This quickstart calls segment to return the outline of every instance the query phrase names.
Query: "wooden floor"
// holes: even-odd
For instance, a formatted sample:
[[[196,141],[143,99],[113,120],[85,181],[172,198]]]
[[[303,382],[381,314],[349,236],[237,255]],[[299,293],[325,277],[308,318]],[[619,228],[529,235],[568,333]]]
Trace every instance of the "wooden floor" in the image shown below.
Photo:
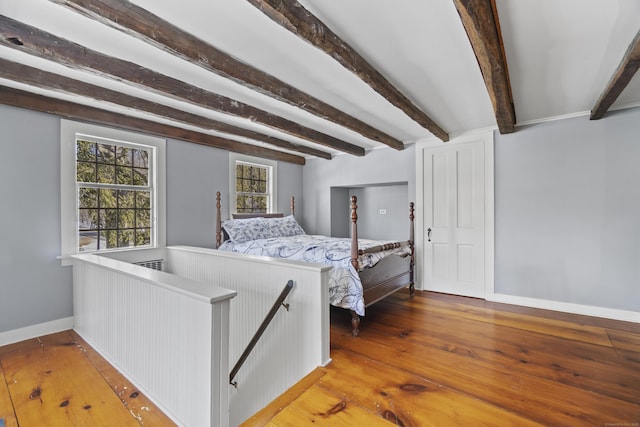
[[[367,309],[358,339],[351,336],[348,313],[332,309],[331,330],[331,365],[318,370],[284,396],[246,422],[244,426],[375,426],[379,425],[424,426],[640,426],[640,325],[486,302],[480,300],[418,291],[411,300],[406,293],[391,297]]]
[[[0,427],[5,423],[6,427],[46,427],[149,426],[176,426],[173,422],[160,411],[139,391],[100,356],[72,330],[0,347]]]
[[[331,310],[331,365],[317,370],[246,422],[244,426],[429,426],[518,426],[541,425],[586,426],[640,426],[640,325],[485,302],[480,300],[417,291],[411,300],[404,292],[367,309],[359,338],[352,338],[348,312]],[[75,334],[69,331],[0,348],[0,425],[13,426],[169,426],[174,424]]]

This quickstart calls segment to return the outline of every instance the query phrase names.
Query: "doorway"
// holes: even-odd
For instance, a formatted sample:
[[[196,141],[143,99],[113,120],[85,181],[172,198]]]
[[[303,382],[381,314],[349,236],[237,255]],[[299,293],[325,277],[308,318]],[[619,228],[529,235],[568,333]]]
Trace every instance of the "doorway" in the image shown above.
[[[493,133],[485,133],[459,138],[446,144],[423,147],[419,154],[421,163],[418,176],[422,177],[421,190],[423,206],[417,243],[421,243],[419,253],[423,268],[418,283],[426,290],[482,298],[493,292]]]

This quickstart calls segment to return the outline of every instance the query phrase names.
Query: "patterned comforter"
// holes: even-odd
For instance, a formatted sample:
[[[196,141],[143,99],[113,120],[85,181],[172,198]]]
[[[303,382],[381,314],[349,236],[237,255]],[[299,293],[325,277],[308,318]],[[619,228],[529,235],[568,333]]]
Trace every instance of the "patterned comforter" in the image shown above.
[[[295,236],[253,240],[241,243],[235,243],[229,240],[223,243],[219,249],[239,253],[313,262],[332,266],[329,277],[329,290],[330,304],[355,311],[359,315],[364,316],[364,304],[362,283],[358,274],[351,263],[350,254],[350,238],[338,238],[304,234]],[[372,254],[362,255],[359,259],[359,270],[373,266],[386,256],[393,254],[405,255],[410,253],[410,249],[406,244],[401,247]],[[389,242],[358,239],[358,249],[365,249]]]

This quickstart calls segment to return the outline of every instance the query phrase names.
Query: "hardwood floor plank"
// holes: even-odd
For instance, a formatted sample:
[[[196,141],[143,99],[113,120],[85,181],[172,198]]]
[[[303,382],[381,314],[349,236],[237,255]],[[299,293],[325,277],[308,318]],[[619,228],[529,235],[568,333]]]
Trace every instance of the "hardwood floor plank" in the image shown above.
[[[0,427],[16,427],[18,426],[13,407],[7,384],[7,380],[4,374],[4,370],[0,358],[0,419],[4,423],[0,423]]]
[[[160,427],[171,427],[176,425],[170,418],[157,408],[157,407],[147,396],[142,393],[126,378],[112,366],[94,349],[74,331],[69,331],[70,335],[75,341],[82,353],[96,370],[104,379],[111,389],[118,397],[124,406],[130,413],[133,417],[139,421],[141,425],[150,425]]]
[[[640,372],[617,357],[614,349],[597,346],[525,331],[516,334],[509,328],[495,328],[489,324],[456,318],[443,318],[431,316],[428,323],[417,321],[409,328],[397,328],[388,332],[400,336],[407,342],[414,342],[428,336],[428,340],[417,345],[424,345],[481,359],[496,365],[519,371],[526,365],[523,374],[551,380],[633,403],[637,402],[640,395]],[[375,324],[393,325],[397,317],[383,311],[375,316]],[[448,333],[449,328],[456,330],[455,334]]]
[[[537,426],[541,425],[520,416],[467,395],[428,381],[409,372],[342,349],[336,349],[332,352],[333,366],[318,383],[337,395],[342,390],[348,390],[349,399],[379,416],[389,420],[397,420],[397,424],[407,426],[441,426],[446,425],[501,426]]]
[[[640,353],[640,333],[630,333],[612,330],[607,330],[608,335],[610,338],[614,347],[617,349],[633,352]]]
[[[71,426],[111,425],[126,426],[139,426],[138,422],[132,417],[108,387],[100,375],[90,365],[68,333],[59,333],[27,341],[15,351],[2,354],[2,363],[8,380],[8,387],[12,397],[18,423],[24,426],[41,426],[48,425]]]
[[[316,383],[326,374],[326,370],[323,368],[317,368],[296,384],[264,408],[241,424],[241,426],[249,427],[250,426],[257,426],[272,425],[268,422],[275,417],[279,413],[287,407],[290,403],[296,399],[310,387]]]
[[[604,346],[611,347],[611,343],[604,328],[585,325],[554,319],[550,319],[524,314],[520,314],[470,306],[458,303],[454,304],[443,303],[437,300],[419,301],[415,298],[400,300],[396,297],[382,302],[386,304],[400,303],[403,307],[411,307],[431,313],[439,313],[451,317],[460,317],[465,319],[486,322],[496,325],[554,336]]]
[[[392,319],[379,318],[362,328],[361,336],[355,340],[348,336],[348,329],[338,321],[333,323],[338,329],[332,328],[332,346],[370,357],[383,363],[403,367],[428,380],[472,396],[544,424],[558,424],[573,425],[577,423],[600,424],[617,420],[635,420],[640,412],[640,396],[632,390],[630,399],[636,404],[598,394],[537,376],[529,372],[530,367],[523,363],[518,366],[506,366],[492,359],[483,360],[474,347],[465,348],[460,346],[429,342],[428,334],[419,333],[421,339],[427,340],[426,344],[407,339],[406,331],[411,329],[415,324],[422,324],[413,308],[405,310],[412,320],[405,319],[400,311],[393,311]],[[459,325],[450,328],[444,327],[444,332],[449,331],[452,342],[464,329]],[[504,328],[517,335],[523,332],[500,324],[493,326],[494,332]],[[369,313],[386,308],[373,306]],[[554,355],[554,346],[549,346],[548,352]],[[450,318],[453,322],[458,316],[454,314]],[[390,330],[390,324],[399,325]],[[367,343],[357,342],[361,338]],[[549,339],[557,339],[554,334]],[[634,365],[636,373],[638,366]]]
[[[640,333],[631,333],[622,331],[608,330],[606,331],[611,340],[613,346],[620,357],[624,359],[636,362],[640,362]]]
[[[418,291],[415,297],[431,301],[438,301],[453,304],[460,304],[472,307],[476,307],[503,312],[526,315],[550,319],[562,320],[566,322],[617,330],[633,333],[640,333],[640,324],[638,323],[624,321],[557,311],[489,301],[477,298],[459,296],[434,292],[422,291]],[[394,295],[400,297],[404,295],[409,296],[409,292],[404,290]]]
[[[356,426],[387,427],[397,423],[388,421],[369,412],[348,399],[334,394],[315,384],[288,406],[286,411],[281,412],[268,424],[279,427],[296,427],[313,425],[323,427],[352,427]]]

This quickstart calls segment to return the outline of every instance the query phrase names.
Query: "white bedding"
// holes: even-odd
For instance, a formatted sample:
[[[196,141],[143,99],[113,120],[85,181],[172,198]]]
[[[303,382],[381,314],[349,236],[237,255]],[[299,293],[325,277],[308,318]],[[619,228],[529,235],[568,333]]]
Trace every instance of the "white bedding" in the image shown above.
[[[316,235],[299,234],[301,235],[253,240],[237,243],[227,240],[218,248],[222,250],[247,254],[284,258],[331,265],[329,289],[330,304],[355,311],[359,316],[364,316],[364,304],[362,284],[360,278],[351,263],[351,242],[349,238],[338,238]],[[406,244],[398,248],[359,256],[359,270],[373,266],[386,256],[394,254],[403,256],[410,254],[410,248]],[[358,244],[358,249],[365,249],[390,242],[359,239]]]

